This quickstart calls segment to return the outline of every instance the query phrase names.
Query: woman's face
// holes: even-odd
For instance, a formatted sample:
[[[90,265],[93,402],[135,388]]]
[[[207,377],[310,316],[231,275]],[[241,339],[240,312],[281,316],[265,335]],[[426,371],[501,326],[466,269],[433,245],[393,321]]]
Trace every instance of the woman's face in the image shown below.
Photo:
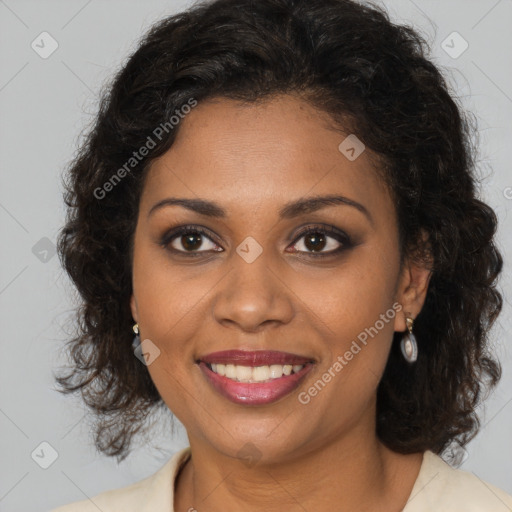
[[[253,449],[259,459],[270,461],[291,458],[346,436],[356,440],[373,433],[377,385],[384,370],[394,331],[405,331],[404,311],[417,316],[424,296],[414,288],[424,274],[407,265],[400,271],[397,221],[392,198],[370,165],[369,154],[349,139],[339,148],[346,136],[330,129],[325,115],[293,96],[282,96],[265,103],[245,106],[225,98],[201,103],[185,117],[173,147],[153,163],[142,194],[134,241],[132,312],[150,356],[148,370],[165,403],[186,427],[191,443],[235,457]],[[297,205],[320,196],[343,196],[344,200]],[[259,351],[245,359],[243,353],[215,354],[226,351]],[[189,232],[175,236],[173,230],[187,224]],[[183,200],[181,204],[171,204],[170,198]]]

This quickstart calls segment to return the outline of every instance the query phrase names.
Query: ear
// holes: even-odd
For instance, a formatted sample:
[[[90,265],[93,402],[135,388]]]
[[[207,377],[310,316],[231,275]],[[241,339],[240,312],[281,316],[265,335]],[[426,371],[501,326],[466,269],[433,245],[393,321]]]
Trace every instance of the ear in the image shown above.
[[[427,257],[419,258],[410,257],[405,260],[403,266],[400,276],[396,294],[396,301],[400,303],[402,307],[401,314],[395,315],[394,330],[401,332],[407,330],[405,318],[410,317],[414,319],[418,316],[424,304],[432,271],[432,257],[428,248]],[[424,247],[428,247],[428,234],[423,231],[422,236]]]
[[[132,316],[136,323],[138,323],[138,313],[137,304],[134,296],[132,292],[132,294],[130,300],[130,305]]]

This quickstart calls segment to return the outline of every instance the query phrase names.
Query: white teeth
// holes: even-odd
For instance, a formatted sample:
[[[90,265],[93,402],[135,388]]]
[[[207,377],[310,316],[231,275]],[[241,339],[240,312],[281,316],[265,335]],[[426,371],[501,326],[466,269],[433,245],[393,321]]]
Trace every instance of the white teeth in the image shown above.
[[[268,366],[260,366],[258,367],[254,367],[252,370],[252,380],[256,381],[257,382],[262,382],[268,380],[270,377],[270,367]]]
[[[270,377],[273,378],[278,378],[282,377],[283,373],[283,366],[281,365],[271,365],[270,368]]]
[[[212,371],[222,376],[225,376],[233,380],[241,382],[263,382],[282,377],[283,375],[287,376],[300,371],[305,365],[281,365],[259,366],[255,367],[229,364],[226,365],[218,363],[212,363],[211,366]]]
[[[251,367],[243,366],[237,366],[239,365],[235,366],[236,372],[236,379],[239,381],[243,381],[250,380],[252,376],[252,369]]]
[[[225,376],[232,379],[236,379],[236,370],[235,365],[231,364],[227,364],[226,367],[226,369]]]

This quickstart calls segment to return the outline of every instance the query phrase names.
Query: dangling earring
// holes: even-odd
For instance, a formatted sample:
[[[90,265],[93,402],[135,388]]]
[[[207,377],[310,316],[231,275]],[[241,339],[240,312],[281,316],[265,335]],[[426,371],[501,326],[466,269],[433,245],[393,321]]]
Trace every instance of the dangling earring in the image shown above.
[[[133,331],[135,334],[132,344],[133,349],[136,349],[140,344],[141,343],[139,333],[139,328],[138,323],[135,323],[133,326]]]
[[[418,346],[415,335],[412,332],[413,323],[413,319],[409,317],[406,317],[406,321],[408,332],[403,335],[400,344],[402,353],[405,359],[409,363],[413,363],[417,360],[418,352]]]

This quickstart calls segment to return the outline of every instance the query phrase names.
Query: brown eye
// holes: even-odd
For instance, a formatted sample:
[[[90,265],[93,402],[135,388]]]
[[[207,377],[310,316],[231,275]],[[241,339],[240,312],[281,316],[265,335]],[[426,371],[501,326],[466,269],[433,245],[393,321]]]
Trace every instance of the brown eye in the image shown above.
[[[182,226],[165,235],[161,242],[163,246],[168,248],[173,251],[183,253],[198,253],[212,251],[218,252],[222,250],[212,239],[203,228],[190,226]]]
[[[310,255],[317,256],[329,255],[337,253],[351,246],[350,238],[347,235],[333,227],[309,227],[302,232],[293,244],[296,252],[302,252]]]
[[[193,251],[199,249],[203,243],[202,237],[205,235],[197,233],[192,233],[188,234],[182,235],[178,238],[174,239],[171,244],[174,248],[179,249],[176,245],[182,244],[180,245],[187,251]],[[177,244],[175,245],[174,244],[177,242]]]
[[[313,252],[317,252],[321,251],[326,247],[327,243],[327,238],[324,234],[320,233],[313,233],[307,235],[303,237],[304,239],[304,246],[309,250]]]

